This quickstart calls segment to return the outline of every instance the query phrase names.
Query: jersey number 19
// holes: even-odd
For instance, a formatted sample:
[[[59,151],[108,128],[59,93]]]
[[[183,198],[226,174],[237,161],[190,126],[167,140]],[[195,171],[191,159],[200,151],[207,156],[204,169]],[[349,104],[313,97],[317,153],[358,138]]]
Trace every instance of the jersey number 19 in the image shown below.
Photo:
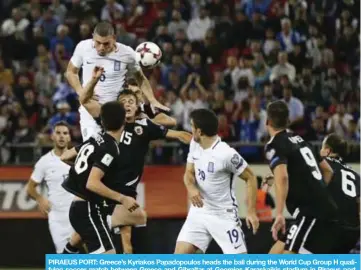
[[[88,169],[88,158],[94,151],[94,146],[88,143],[84,145],[83,145],[80,150],[77,156],[74,166],[75,171],[77,174],[81,174],[82,173]]]

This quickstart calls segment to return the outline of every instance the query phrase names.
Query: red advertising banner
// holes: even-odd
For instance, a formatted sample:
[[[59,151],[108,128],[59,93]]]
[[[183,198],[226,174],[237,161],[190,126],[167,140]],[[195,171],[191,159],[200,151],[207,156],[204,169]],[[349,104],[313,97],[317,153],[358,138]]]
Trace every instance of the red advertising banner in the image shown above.
[[[187,198],[186,191],[183,184],[183,180],[184,166],[147,166],[144,171],[143,178],[139,195],[141,203],[145,208],[149,217],[154,218],[170,218],[185,217],[187,213]],[[32,171],[32,167],[0,167],[0,218],[45,218],[37,209],[36,203],[27,196],[26,189],[26,185],[27,181],[30,176]],[[46,188],[41,186],[41,193],[46,192]]]

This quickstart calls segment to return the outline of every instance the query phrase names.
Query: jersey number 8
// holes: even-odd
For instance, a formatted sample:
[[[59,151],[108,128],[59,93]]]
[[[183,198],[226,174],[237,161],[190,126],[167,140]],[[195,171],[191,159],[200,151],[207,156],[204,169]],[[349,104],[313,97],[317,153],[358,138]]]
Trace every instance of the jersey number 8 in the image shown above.
[[[322,174],[319,168],[315,158],[311,150],[307,147],[304,147],[300,149],[301,154],[308,166],[310,166],[312,169],[312,174],[314,178],[320,181],[321,179],[322,181]]]
[[[75,171],[77,174],[81,174],[82,173],[88,169],[88,158],[94,151],[94,146],[90,144],[86,144],[82,146],[77,156],[74,167]]]

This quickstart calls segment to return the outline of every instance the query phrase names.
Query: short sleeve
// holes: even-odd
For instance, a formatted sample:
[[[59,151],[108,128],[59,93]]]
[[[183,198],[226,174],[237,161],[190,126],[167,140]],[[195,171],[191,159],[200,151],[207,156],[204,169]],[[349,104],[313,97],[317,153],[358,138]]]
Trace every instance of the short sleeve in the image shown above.
[[[283,148],[278,144],[274,141],[272,142],[267,144],[265,148],[265,155],[267,160],[268,160],[270,168],[273,171],[275,167],[276,167],[281,164],[287,164],[287,159],[286,154]]]
[[[130,46],[129,48],[131,51],[130,60],[129,58],[129,63],[127,64],[127,68],[129,72],[134,73],[141,70],[141,68],[139,64],[136,59],[136,53]]]
[[[225,156],[224,165],[225,163],[225,168],[232,173],[238,176],[242,174],[245,169],[247,168],[248,164],[235,149],[231,148],[230,147]]]
[[[151,121],[152,120],[147,119],[147,124],[149,135],[150,140],[154,140],[161,139],[165,138],[166,134],[167,134],[168,130],[167,128],[161,125],[156,124]]]
[[[37,183],[41,183],[44,180],[45,176],[45,165],[46,163],[42,157],[36,164],[35,163],[34,169],[30,178]]]
[[[105,174],[109,168],[110,168],[116,157],[116,151],[112,149],[107,149],[109,148],[105,145],[99,148],[98,148],[94,155],[94,162],[93,166],[98,168],[102,170]]]
[[[196,146],[196,144],[194,140],[192,139],[190,143],[189,152],[187,158],[187,163],[191,163],[192,164],[194,163],[193,154],[194,150]]]
[[[82,68],[81,67],[83,64],[83,53],[82,42],[80,42],[76,47],[74,52],[70,60],[73,65],[78,68]]]

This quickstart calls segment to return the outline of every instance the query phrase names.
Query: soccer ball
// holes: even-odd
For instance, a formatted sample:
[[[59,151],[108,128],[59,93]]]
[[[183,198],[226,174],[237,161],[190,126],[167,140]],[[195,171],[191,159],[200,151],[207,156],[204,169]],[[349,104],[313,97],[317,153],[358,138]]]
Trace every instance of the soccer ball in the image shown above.
[[[162,52],[160,48],[155,43],[151,42],[144,42],[137,46],[136,50],[136,61],[144,68],[150,69],[153,68],[159,64],[162,57]]]

